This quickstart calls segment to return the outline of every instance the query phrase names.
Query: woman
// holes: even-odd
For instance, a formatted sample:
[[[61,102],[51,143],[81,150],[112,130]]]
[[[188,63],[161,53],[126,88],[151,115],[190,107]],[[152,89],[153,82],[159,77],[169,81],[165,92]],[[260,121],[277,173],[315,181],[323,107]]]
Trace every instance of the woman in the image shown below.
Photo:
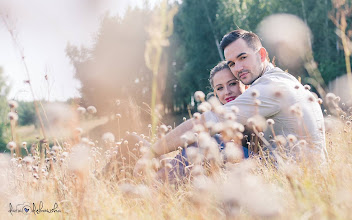
[[[246,90],[248,86],[245,85],[234,77],[228,66],[226,61],[220,61],[210,72],[209,81],[212,88],[214,94],[219,100],[223,105],[234,100]],[[182,152],[170,161],[172,168],[168,173],[168,177],[169,181],[173,182],[177,177],[181,177],[186,175],[185,171],[185,167],[189,165],[187,158],[186,149],[183,149]],[[224,149],[225,145],[218,133],[212,137],[218,142],[220,152]],[[164,179],[165,170],[163,169],[158,172],[160,177]],[[245,158],[248,158],[248,149],[244,147],[243,149]],[[186,147],[197,147],[196,143]]]

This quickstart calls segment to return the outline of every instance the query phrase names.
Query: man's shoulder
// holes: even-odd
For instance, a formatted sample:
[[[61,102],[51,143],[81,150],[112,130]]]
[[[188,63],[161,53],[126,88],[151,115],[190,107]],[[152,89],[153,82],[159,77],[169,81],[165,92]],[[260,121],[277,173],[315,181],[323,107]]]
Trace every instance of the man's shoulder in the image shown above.
[[[288,82],[293,83],[298,83],[298,81],[294,76],[289,73],[284,71],[281,69],[277,67],[274,67],[263,74],[253,85],[271,82],[273,83],[277,83],[281,84],[282,83],[284,84]]]

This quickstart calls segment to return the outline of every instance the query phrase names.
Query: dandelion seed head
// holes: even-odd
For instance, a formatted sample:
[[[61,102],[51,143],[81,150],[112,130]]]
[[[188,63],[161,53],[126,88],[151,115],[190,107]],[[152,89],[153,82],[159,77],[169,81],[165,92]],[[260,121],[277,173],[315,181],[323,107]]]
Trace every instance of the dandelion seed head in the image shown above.
[[[323,102],[324,101],[320,98],[318,98],[317,101],[321,106]]]
[[[187,120],[186,117],[183,117],[183,121],[186,121]]]
[[[102,135],[102,140],[108,143],[111,143],[115,142],[115,137],[111,132],[107,132]]]
[[[255,98],[259,97],[260,94],[258,90],[254,89],[252,89],[251,94],[252,97]]]
[[[91,106],[87,107],[87,109],[88,113],[92,114],[96,114],[97,112],[97,111],[96,107],[92,106]]]
[[[14,150],[17,146],[17,145],[14,141],[10,141],[7,145],[7,149],[12,150]]]
[[[12,121],[17,121],[18,120],[18,116],[17,113],[13,112],[9,112],[8,115],[8,119]]]
[[[225,119],[228,120],[236,120],[236,115],[232,112],[226,112],[224,116]]]
[[[307,90],[311,90],[311,89],[310,85],[304,85],[304,89]]]
[[[197,102],[203,102],[205,99],[205,94],[201,91],[197,91],[194,93],[194,97]]]
[[[27,148],[27,142],[22,142],[22,145],[21,143],[22,148]]]
[[[210,111],[211,109],[211,105],[207,102],[203,102],[198,106],[197,110],[198,108],[198,111],[204,113],[202,112]]]
[[[163,124],[159,127],[159,132],[163,134],[166,134],[168,131],[169,130],[167,126]]]
[[[76,128],[75,131],[78,135],[81,135],[83,133],[83,129],[81,128]]]
[[[201,118],[201,114],[198,112],[197,112],[193,114],[193,117],[197,120],[199,120]]]
[[[295,135],[289,134],[288,136],[287,134],[287,139],[289,143],[294,143],[298,140],[297,139]]]
[[[252,117],[247,120],[247,124],[250,128],[254,128],[253,127],[258,131],[265,131],[267,127],[266,121],[265,118],[260,115],[256,115]]]
[[[257,99],[255,100],[254,101],[254,105],[256,106],[260,106],[261,105],[261,101]]]
[[[275,123],[273,119],[267,119],[267,121],[266,121],[269,126],[272,125],[276,124]]]
[[[85,114],[86,113],[86,109],[85,108],[80,106],[81,107],[79,107],[75,110],[81,115]]]
[[[191,175],[194,177],[200,176],[204,174],[204,170],[202,166],[200,165],[196,165],[192,168],[191,173]]]
[[[117,114],[115,115],[117,119],[121,119],[121,114]]]
[[[232,163],[237,163],[243,160],[243,156],[244,158],[243,151],[239,146],[232,142],[227,142],[229,143],[226,143],[225,153],[227,162]]]
[[[285,137],[281,135],[278,135],[275,137],[275,141],[277,145],[281,145],[282,146],[286,145],[286,141]]]
[[[18,108],[18,103],[14,100],[10,100],[9,99],[8,104],[11,109],[15,109]]]

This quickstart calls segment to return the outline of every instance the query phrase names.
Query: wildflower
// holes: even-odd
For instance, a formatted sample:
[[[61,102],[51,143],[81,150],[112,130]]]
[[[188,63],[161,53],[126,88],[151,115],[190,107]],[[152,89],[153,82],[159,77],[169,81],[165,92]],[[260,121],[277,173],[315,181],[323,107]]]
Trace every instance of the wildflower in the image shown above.
[[[75,130],[78,135],[81,135],[83,133],[83,129],[81,128],[76,128]]]
[[[112,143],[113,142],[115,141],[115,137],[111,132],[107,132],[105,133],[104,133],[102,137],[103,141]]]
[[[254,104],[255,106],[259,106],[261,103],[261,101],[257,99],[255,101],[254,99]]]
[[[204,171],[203,167],[200,165],[195,165],[192,169],[191,173],[192,177],[193,175],[194,177],[203,175]]]
[[[309,90],[311,90],[311,87],[308,85],[304,85],[304,89]]]
[[[297,140],[296,136],[295,136],[291,134],[289,134],[288,136],[287,134],[287,139],[289,143],[295,143]]]
[[[260,94],[258,90],[254,89],[253,89],[251,93],[251,95],[253,98],[257,98]]]
[[[22,146],[21,144],[22,148],[26,148],[27,146],[27,142],[22,142]]]
[[[121,118],[121,114],[116,114],[116,118],[119,119]]]
[[[195,100],[198,102],[203,102],[205,99],[205,94],[201,91],[196,91],[194,95]]]
[[[318,98],[317,101],[320,105],[324,102],[323,101],[321,98]]]
[[[159,132],[163,134],[167,133],[169,129],[168,128],[166,125],[161,125],[159,128]]]
[[[236,114],[239,112],[239,108],[236,106],[231,106],[231,108],[230,108],[233,113]]]
[[[227,112],[224,116],[225,119],[230,120],[235,120],[236,119],[236,115],[232,112]]]
[[[278,98],[280,98],[282,96],[282,92],[280,90],[276,90],[275,92],[274,90],[274,96]]]
[[[62,150],[61,146],[56,146],[55,144],[52,148],[52,151],[57,152],[61,151]]]
[[[198,107],[198,111],[200,112],[204,112],[212,110],[211,109],[211,105],[207,102],[202,102]]]
[[[18,119],[18,115],[14,112],[9,112],[8,115],[9,120],[17,121]]]
[[[279,145],[283,146],[286,145],[286,139],[281,135],[277,135],[275,138],[275,142]]]
[[[243,158],[243,152],[240,148],[239,146],[232,142],[227,142],[226,145],[225,151],[226,159],[229,163],[236,163],[240,162]]]
[[[82,115],[86,113],[86,109],[83,107],[78,107],[77,110],[78,113]]]
[[[97,113],[97,109],[93,106],[89,106],[87,109],[87,110],[90,114],[94,114]]]
[[[262,131],[266,130],[266,123],[265,118],[259,115],[256,115],[252,117],[247,120],[247,124],[250,128],[254,128],[253,127],[258,131]]]
[[[17,146],[15,142],[13,141],[12,141],[7,144],[7,148],[10,150],[14,150]]]
[[[18,103],[17,102],[13,100],[9,100],[8,103],[9,107],[12,109],[16,109],[18,107]]]
[[[23,161],[27,166],[32,164],[34,160],[33,159],[33,158],[29,156],[25,156],[27,157],[24,157],[22,161]]]
[[[199,119],[201,118],[201,114],[197,112],[193,114],[193,117],[198,120]]]
[[[272,125],[276,124],[275,123],[273,119],[267,119],[267,121],[266,121],[269,126]]]

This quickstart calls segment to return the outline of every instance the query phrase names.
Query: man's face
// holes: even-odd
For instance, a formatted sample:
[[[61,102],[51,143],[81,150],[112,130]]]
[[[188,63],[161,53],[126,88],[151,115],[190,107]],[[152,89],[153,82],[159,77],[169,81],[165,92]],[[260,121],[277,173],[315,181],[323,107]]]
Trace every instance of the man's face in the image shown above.
[[[252,84],[258,77],[262,74],[264,66],[263,62],[265,61],[265,56],[263,60],[262,54],[265,49],[263,48],[257,51],[248,46],[244,39],[238,39],[227,46],[224,50],[224,54],[230,68],[235,77],[240,80],[243,84],[248,85]]]

